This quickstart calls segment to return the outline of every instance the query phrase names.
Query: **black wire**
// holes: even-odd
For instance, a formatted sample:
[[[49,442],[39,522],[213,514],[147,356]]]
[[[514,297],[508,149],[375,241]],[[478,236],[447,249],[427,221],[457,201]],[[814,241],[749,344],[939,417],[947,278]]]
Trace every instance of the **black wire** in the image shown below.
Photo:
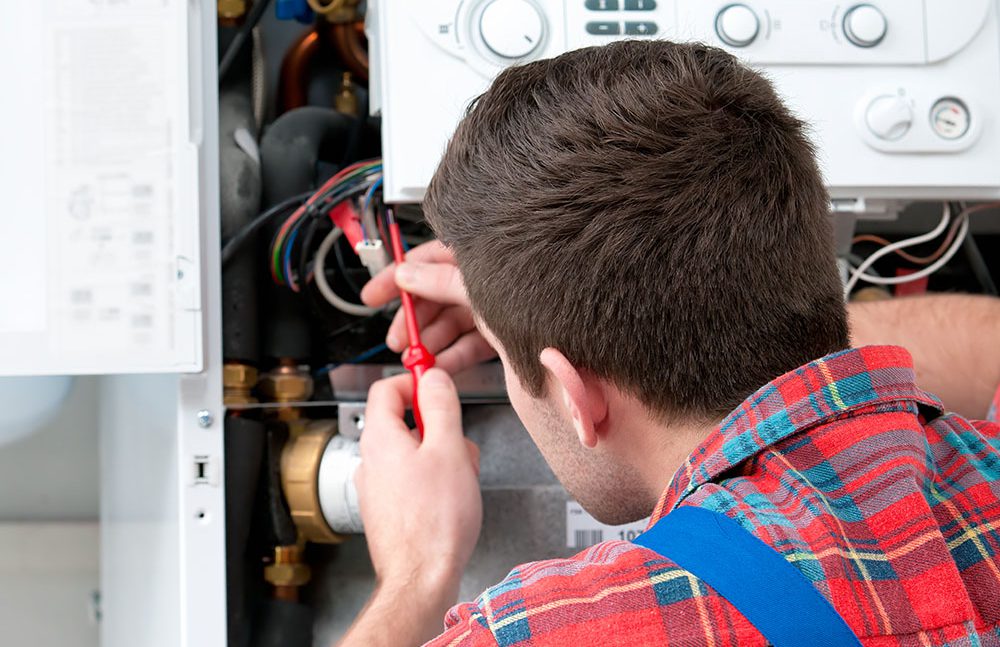
[[[378,312],[353,321],[332,331],[328,336],[328,339],[332,339],[354,330],[363,328],[372,321],[383,316],[383,310]]]
[[[229,263],[246,243],[264,226],[270,222],[273,218],[284,213],[292,208],[297,207],[311,196],[313,192],[309,191],[289,198],[273,206],[258,216],[230,238],[225,244],[222,250],[222,263],[223,267]]]
[[[301,245],[299,258],[298,269],[299,276],[298,281],[300,286],[304,291],[306,284],[306,278],[308,274],[308,265],[312,247],[317,234],[322,224],[325,220],[317,210],[305,216],[310,219]]]
[[[995,296],[1000,296],[996,283],[993,279],[980,249],[973,236],[970,231],[963,244],[964,250],[973,272],[979,282],[984,294]]]
[[[247,40],[251,35],[254,28],[258,25],[271,1],[269,0],[257,0],[240,29],[233,38],[224,54],[220,59],[218,75],[218,81],[222,81],[232,66]]]

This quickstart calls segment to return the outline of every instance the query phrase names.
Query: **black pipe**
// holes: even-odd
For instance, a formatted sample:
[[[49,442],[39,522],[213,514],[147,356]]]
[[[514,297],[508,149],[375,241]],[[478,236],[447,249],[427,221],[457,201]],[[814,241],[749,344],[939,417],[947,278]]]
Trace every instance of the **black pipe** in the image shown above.
[[[261,193],[261,169],[252,104],[248,90],[235,84],[220,91],[220,205],[223,240],[228,240],[255,218],[260,209]],[[223,328],[223,356],[225,360],[257,365],[260,358],[260,343],[258,331],[258,293],[260,281],[260,262],[256,255],[256,246],[251,240],[226,265],[222,277]]]
[[[305,604],[277,599],[271,599],[263,602],[258,610],[252,647],[312,647],[313,635],[313,610]]]
[[[266,430],[262,422],[246,418],[230,416],[226,418],[224,433],[226,511],[226,552],[228,620],[228,647],[246,647],[249,643],[253,604],[249,602],[247,577],[249,564],[250,578],[259,579],[259,560],[248,554],[248,546],[258,483],[263,456]],[[253,568],[255,561],[258,568]]]
[[[348,144],[354,119],[331,109],[308,106],[287,112],[277,119],[266,131],[261,142],[263,193],[263,207],[266,208],[296,194],[318,187],[318,166],[322,154],[325,159],[341,160]],[[287,358],[306,361],[312,354],[312,338],[304,300],[284,287],[270,286],[267,295],[267,314],[262,323],[264,334],[263,347],[265,356],[272,359]],[[260,249],[265,250],[282,222],[277,221],[261,239]],[[259,257],[266,258],[266,251],[262,251]]]

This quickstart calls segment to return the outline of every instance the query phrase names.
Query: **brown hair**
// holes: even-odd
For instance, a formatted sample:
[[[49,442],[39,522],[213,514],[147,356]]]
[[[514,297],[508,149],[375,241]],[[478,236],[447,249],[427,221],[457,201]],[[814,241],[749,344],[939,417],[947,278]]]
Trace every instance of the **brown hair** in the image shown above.
[[[828,198],[803,124],[785,107],[768,81],[722,50],[704,45],[627,40],[505,70],[471,108],[452,139],[428,190],[424,210],[438,237],[454,251],[475,311],[503,345],[513,369],[536,398],[544,391],[544,371],[537,358],[544,347],[556,347],[574,364],[634,394],[652,410],[673,417],[710,419],[722,416],[770,380],[805,363],[848,346],[846,314],[835,260]]]

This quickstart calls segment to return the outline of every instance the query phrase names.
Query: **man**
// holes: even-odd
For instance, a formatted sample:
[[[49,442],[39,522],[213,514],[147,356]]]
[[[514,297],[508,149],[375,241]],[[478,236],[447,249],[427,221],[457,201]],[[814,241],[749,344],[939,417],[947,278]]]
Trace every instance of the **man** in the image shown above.
[[[398,285],[418,295],[425,342],[448,372],[500,355],[512,405],[540,450],[571,495],[602,522],[623,524],[652,514],[654,522],[678,507],[700,506],[734,519],[800,570],[866,645],[1000,645],[1000,427],[944,413],[945,408],[980,418],[1000,378],[1000,307],[990,299],[945,297],[871,305],[851,312],[855,345],[900,341],[915,353],[917,375],[906,350],[889,346],[849,350],[848,320],[834,258],[826,196],[803,125],[784,107],[767,81],[719,49],[662,42],[625,42],[575,52],[505,71],[462,121],[428,190],[424,211],[441,241],[412,251],[406,264],[371,281],[363,296],[373,306],[391,301]],[[477,538],[482,514],[476,449],[463,438],[457,393],[445,370],[434,369],[420,381],[419,395],[426,436],[421,444],[402,420],[412,394],[407,377],[378,382],[371,390],[357,483],[378,588],[343,642],[348,645],[654,645],[763,645],[762,635],[717,592],[673,562],[631,542],[606,542],[569,559],[523,565],[476,601],[448,611],[444,634],[435,639]],[[401,351],[408,341],[398,319],[386,342]],[[918,389],[915,379],[939,392],[946,404]]]

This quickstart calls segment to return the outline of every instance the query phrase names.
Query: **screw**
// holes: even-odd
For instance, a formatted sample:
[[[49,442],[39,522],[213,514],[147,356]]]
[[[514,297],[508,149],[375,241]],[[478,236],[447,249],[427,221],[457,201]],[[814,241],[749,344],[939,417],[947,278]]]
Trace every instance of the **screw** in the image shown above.
[[[210,411],[204,409],[197,412],[197,421],[199,426],[206,429],[210,427],[213,423],[213,417]]]
[[[364,414],[357,414],[353,416],[352,421],[355,427],[359,433],[364,431],[365,423],[365,419]]]

